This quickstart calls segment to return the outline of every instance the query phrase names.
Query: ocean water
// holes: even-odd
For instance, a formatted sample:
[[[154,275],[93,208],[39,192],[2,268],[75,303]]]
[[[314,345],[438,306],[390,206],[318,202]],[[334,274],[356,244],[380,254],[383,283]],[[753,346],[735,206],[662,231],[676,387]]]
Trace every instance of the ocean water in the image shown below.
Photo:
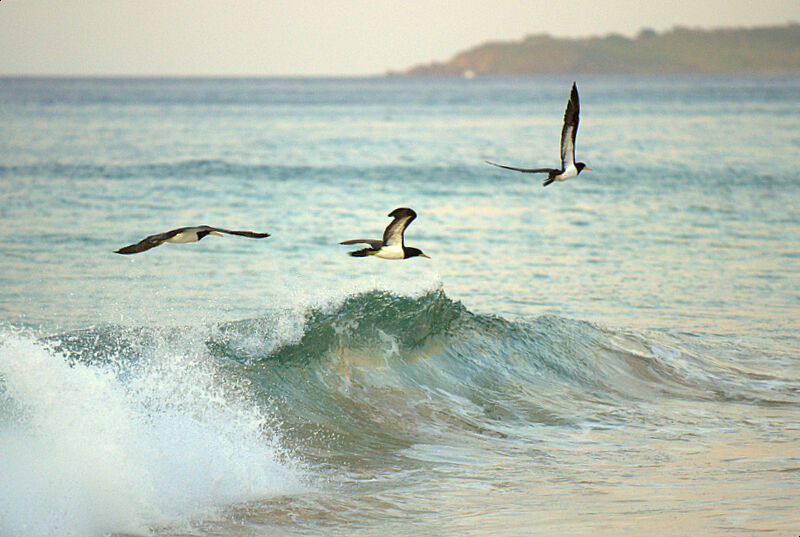
[[[558,163],[558,138],[571,79],[0,79],[0,536],[101,536],[492,535],[796,535],[800,526],[800,77],[593,77],[577,80],[583,106],[576,155],[594,170],[543,189],[538,177],[492,168],[484,159],[522,166],[550,166]],[[342,239],[380,237],[391,209],[406,206],[417,210],[405,241],[432,256],[401,261],[350,258]],[[266,240],[213,236],[195,244],[163,246],[131,257],[112,252],[151,233],[196,224],[270,232]]]

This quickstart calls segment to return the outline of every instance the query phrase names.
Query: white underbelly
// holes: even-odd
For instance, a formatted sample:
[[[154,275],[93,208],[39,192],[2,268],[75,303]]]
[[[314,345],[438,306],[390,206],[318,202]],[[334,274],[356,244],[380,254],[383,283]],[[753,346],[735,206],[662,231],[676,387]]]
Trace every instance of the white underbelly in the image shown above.
[[[576,167],[570,164],[563,172],[554,178],[558,181],[563,181],[578,175],[578,171]]]
[[[382,247],[375,255],[378,257],[386,259],[404,259],[405,254],[402,247]]]
[[[182,232],[167,240],[164,242],[179,243],[183,243],[196,242],[198,239],[196,233],[192,232]]]

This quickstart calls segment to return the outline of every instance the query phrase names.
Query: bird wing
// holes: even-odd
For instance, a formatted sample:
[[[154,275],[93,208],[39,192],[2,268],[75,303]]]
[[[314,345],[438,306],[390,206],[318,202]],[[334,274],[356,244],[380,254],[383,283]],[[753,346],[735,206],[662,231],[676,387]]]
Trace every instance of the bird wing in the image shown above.
[[[383,245],[383,241],[379,240],[361,239],[355,239],[353,240],[349,240],[341,242],[338,244],[346,245],[357,244],[362,243],[369,244],[371,248],[377,250]]]
[[[404,232],[406,228],[417,216],[413,210],[408,208],[399,208],[392,211],[388,216],[395,218],[386,228],[383,235],[383,245],[388,246],[404,246]]]
[[[132,254],[142,252],[158,246],[182,232],[193,230],[196,231],[216,232],[253,238],[264,238],[270,236],[268,233],[260,233],[249,231],[230,230],[203,225],[204,226],[184,227],[171,230],[167,232],[152,235],[145,238],[139,242],[119,249],[114,253],[125,254]]]
[[[213,231],[226,234],[242,236],[252,238],[265,238],[271,235],[267,233],[260,233],[251,231],[229,230],[223,228],[219,228],[207,226],[201,226],[201,228],[210,232]]]
[[[129,245],[119,249],[114,253],[125,254],[132,254],[139,253],[160,245],[167,240],[189,228],[179,228],[170,231],[149,236],[134,244]]]
[[[488,161],[484,161],[489,164],[494,166],[506,169],[518,171],[526,173],[548,173],[552,172],[559,173],[560,171],[553,168],[538,168],[534,169],[513,167],[499,164]]]
[[[561,157],[562,171],[575,162],[575,142],[579,121],[579,97],[575,82],[573,84],[570,97],[565,111],[561,137]]]

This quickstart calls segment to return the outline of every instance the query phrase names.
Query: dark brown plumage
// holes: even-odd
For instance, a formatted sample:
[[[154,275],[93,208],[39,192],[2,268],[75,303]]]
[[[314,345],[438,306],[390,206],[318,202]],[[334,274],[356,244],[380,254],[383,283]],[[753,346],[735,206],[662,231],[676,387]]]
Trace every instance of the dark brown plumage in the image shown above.
[[[405,259],[418,256],[428,258],[421,250],[411,247],[406,247],[404,243],[404,232],[408,225],[416,218],[417,214],[411,208],[397,208],[387,215],[395,219],[385,228],[382,240],[363,239],[347,240],[339,244],[348,245],[361,243],[368,244],[370,247],[348,253],[354,257],[364,257],[371,255],[387,259]]]
[[[202,225],[204,226],[187,227],[183,227],[175,229],[162,233],[152,235],[145,238],[137,243],[129,245],[119,249],[114,253],[125,254],[133,254],[143,252],[167,242],[178,243],[183,243],[196,242],[211,234],[219,236],[223,234],[237,235],[252,238],[265,238],[271,236],[267,233],[260,233],[249,231],[236,231]]]
[[[565,112],[562,129],[560,146],[561,168],[522,168],[503,165],[488,161],[487,163],[497,167],[527,173],[547,173],[548,177],[543,182],[543,186],[547,186],[555,181],[562,181],[578,175],[584,170],[592,170],[582,162],[575,162],[575,142],[579,121],[580,108],[578,91],[574,81]]]

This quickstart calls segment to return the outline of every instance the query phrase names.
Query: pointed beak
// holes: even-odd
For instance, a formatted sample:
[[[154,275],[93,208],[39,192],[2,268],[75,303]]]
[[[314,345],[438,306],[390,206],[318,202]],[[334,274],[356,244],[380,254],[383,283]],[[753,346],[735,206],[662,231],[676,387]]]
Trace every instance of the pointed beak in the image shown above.
[[[423,257],[428,259],[432,259],[429,256],[423,253],[419,253],[421,254],[418,256]]]
[[[591,168],[587,166],[583,168],[585,169],[584,170],[592,171],[592,168]]]
[[[224,236],[220,233],[215,231],[211,231],[209,234],[209,235],[213,235],[221,237]]]

